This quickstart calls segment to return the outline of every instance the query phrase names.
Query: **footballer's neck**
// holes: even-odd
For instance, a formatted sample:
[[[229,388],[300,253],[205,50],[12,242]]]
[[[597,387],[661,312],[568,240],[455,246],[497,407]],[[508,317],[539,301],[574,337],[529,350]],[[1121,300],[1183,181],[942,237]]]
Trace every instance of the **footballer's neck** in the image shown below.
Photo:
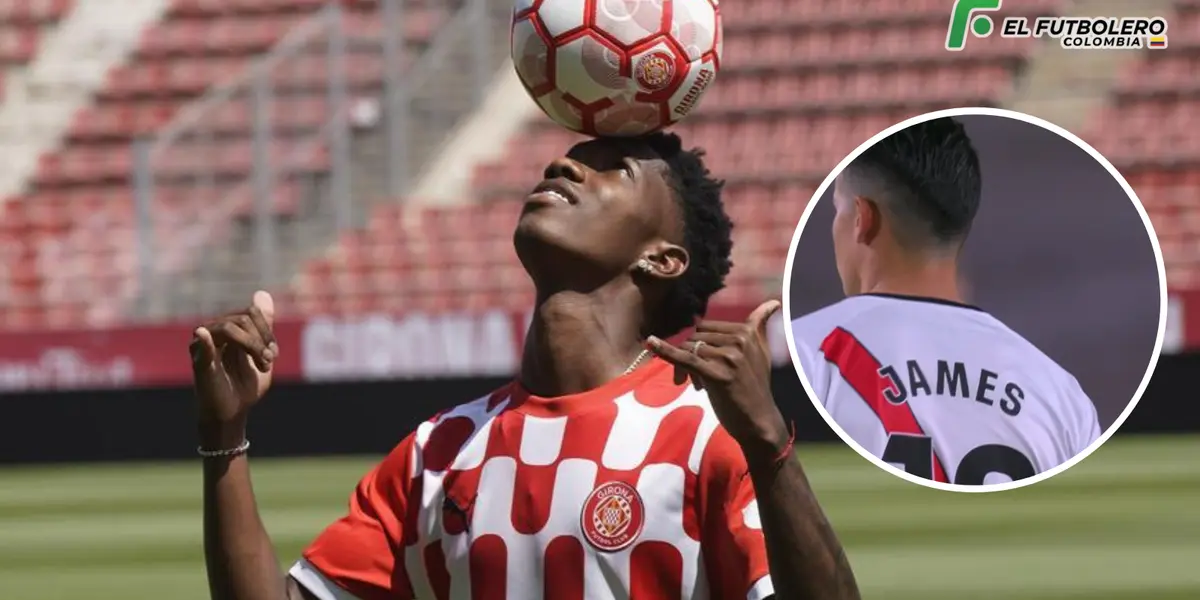
[[[643,350],[640,332],[641,320],[641,297],[633,283],[619,281],[588,292],[558,291],[539,295],[525,343],[519,382],[531,393],[545,397],[554,397],[584,392],[600,387],[623,374]]]
[[[861,282],[861,290],[865,293],[891,294],[944,300],[963,304],[964,299],[960,285],[957,257],[944,255],[923,255],[900,255],[890,257],[886,260],[875,261],[864,270]]]

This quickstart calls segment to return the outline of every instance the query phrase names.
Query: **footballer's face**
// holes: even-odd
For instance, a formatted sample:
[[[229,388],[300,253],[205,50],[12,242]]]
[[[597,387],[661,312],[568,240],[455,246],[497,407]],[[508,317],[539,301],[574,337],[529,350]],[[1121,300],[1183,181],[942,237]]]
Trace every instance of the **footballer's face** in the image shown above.
[[[855,199],[849,192],[840,175],[834,182],[833,202],[835,209],[835,215],[832,224],[832,238],[836,265],[842,284],[844,293],[848,296],[860,293],[859,270],[861,247],[857,242],[859,226]]]
[[[630,271],[640,258],[650,258],[658,273],[669,276],[686,268],[687,256],[679,247],[682,242],[682,216],[667,178],[667,165],[647,143],[636,139],[597,139],[578,144],[563,157],[552,161],[545,169],[544,178],[526,198],[514,235],[514,245],[523,265],[536,282],[552,285],[574,285],[578,283],[600,283],[619,273]]]

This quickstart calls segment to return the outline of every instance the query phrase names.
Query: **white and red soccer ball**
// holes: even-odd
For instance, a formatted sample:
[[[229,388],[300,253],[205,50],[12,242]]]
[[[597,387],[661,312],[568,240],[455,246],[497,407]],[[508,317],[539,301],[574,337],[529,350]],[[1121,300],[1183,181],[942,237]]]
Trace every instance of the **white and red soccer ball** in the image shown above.
[[[722,45],[721,21],[717,0],[516,0],[511,29],[511,51],[517,74],[532,97],[551,119],[572,130],[592,136],[636,136],[656,131],[679,121],[695,109],[720,68]]]

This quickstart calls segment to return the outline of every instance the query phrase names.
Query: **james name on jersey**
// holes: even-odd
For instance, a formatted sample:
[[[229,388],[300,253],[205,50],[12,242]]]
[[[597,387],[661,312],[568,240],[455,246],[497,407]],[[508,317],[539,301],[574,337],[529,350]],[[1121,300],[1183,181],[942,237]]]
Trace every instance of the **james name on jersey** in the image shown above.
[[[918,359],[905,360],[899,370],[895,365],[886,365],[880,369],[880,375],[886,378],[888,386],[883,391],[884,397],[894,405],[903,404],[912,397],[924,396],[946,398],[959,398],[973,401],[989,406],[997,406],[1002,413],[1015,418],[1020,413],[1025,394],[1021,385],[988,368],[970,368],[963,362],[946,360],[926,361],[924,369]],[[926,372],[935,373],[932,386]]]
[[[1095,407],[1072,375],[995,317],[974,306],[936,299],[882,294],[862,294],[851,297],[793,321],[792,332],[800,365],[817,398],[835,424],[864,450],[910,474],[936,481],[965,485],[993,484],[1027,478],[1058,466],[1082,452],[1101,435]]]

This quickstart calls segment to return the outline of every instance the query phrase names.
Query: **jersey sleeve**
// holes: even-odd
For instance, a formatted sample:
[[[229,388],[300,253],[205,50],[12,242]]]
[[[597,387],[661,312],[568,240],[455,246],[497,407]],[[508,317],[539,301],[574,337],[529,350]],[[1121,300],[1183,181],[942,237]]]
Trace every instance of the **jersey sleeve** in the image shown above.
[[[1093,402],[1083,390],[1078,381],[1072,378],[1072,391],[1075,395],[1081,408],[1076,419],[1073,446],[1074,455],[1080,454],[1103,434],[1099,424],[1097,411]]]
[[[793,334],[797,357],[804,375],[816,396],[815,400],[819,402],[828,409],[829,408],[830,366],[814,344],[803,338],[799,327],[794,327]]]
[[[288,573],[319,600],[392,600],[413,598],[412,586],[405,570],[404,551],[406,544],[406,527],[413,470],[414,435],[410,435],[360,481],[351,496],[347,513],[328,527],[304,551],[301,558]]]
[[[771,596],[774,592],[769,572],[768,558],[754,490],[742,450],[723,428],[718,427],[711,438],[703,456],[699,475],[701,524],[701,546],[706,574],[715,598],[762,600]]]

